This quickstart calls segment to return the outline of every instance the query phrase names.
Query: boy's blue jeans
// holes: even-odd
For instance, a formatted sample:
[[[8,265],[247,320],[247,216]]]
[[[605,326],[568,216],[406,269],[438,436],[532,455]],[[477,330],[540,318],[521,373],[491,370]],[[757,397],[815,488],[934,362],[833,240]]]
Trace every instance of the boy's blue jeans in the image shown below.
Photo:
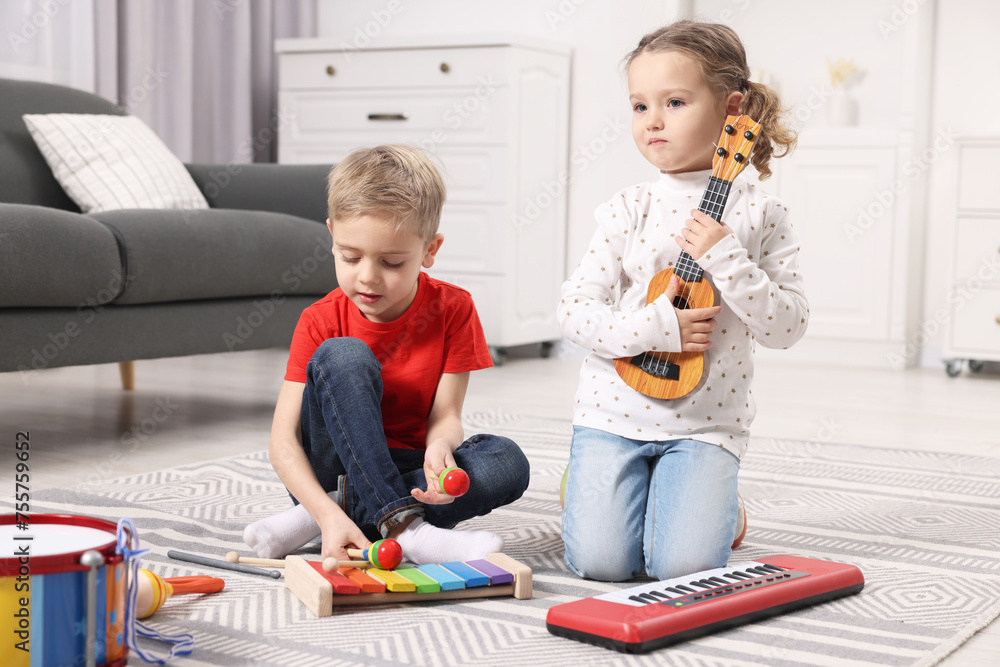
[[[648,441],[634,440],[595,429],[574,426],[562,524],[566,563],[581,577],[609,581],[623,581],[645,573],[661,580],[725,565],[731,553],[737,519],[737,476],[740,460],[720,446],[692,440]]]
[[[307,380],[303,395],[301,423],[303,448],[321,486],[328,492],[340,489],[340,505],[354,522],[371,537],[384,536],[410,514],[417,513],[434,526],[449,528],[466,519],[487,514],[493,509],[511,503],[522,495],[529,482],[529,463],[515,442],[501,436],[475,435],[466,440],[454,453],[456,464],[470,476],[470,490],[449,504],[423,505],[410,495],[411,488],[427,489],[423,467],[424,451],[388,448],[383,429],[380,404],[382,393],[381,366],[367,345],[358,338],[328,338],[314,353],[307,368]]]

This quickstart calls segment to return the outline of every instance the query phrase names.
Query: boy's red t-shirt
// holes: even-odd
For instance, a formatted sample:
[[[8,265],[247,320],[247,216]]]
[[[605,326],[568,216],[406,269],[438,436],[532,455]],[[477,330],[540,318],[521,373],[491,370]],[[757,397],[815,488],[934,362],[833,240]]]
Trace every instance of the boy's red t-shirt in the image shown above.
[[[414,301],[402,316],[390,323],[376,323],[366,319],[339,287],[303,311],[293,336],[284,380],[305,383],[308,363],[317,348],[327,339],[337,337],[355,337],[366,343],[382,365],[383,393],[381,403],[383,427],[389,447],[425,450],[427,421],[441,373],[459,373],[491,367],[492,362],[481,324],[470,294],[461,288],[433,278],[421,271]]]

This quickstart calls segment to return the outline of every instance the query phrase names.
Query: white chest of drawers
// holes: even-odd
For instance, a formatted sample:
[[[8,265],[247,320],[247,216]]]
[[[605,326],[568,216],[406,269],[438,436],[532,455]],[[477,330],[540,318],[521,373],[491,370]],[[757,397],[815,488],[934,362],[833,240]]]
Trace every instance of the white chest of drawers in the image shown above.
[[[981,370],[983,361],[1000,361],[1000,137],[979,139],[964,139],[958,142],[959,156],[957,198],[951,262],[951,287],[948,293],[949,314],[944,354],[949,375],[956,375],[961,372],[963,360],[969,360],[970,370]]]
[[[560,336],[554,310],[565,273],[566,204],[569,115],[569,51],[559,46],[506,36],[473,41],[465,38],[405,40],[379,39],[379,44],[360,51],[320,39],[278,40],[280,100],[279,161],[283,163],[335,163],[357,147],[403,142],[426,149],[441,161],[448,192],[440,229],[446,239],[430,274],[467,289],[473,296],[489,342],[497,357],[508,346],[551,341]]]

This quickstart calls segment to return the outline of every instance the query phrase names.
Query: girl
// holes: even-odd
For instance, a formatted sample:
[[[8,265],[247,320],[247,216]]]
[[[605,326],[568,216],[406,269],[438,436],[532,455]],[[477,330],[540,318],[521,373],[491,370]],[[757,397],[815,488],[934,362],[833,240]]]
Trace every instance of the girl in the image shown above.
[[[763,180],[770,176],[769,161],[777,145],[785,155],[795,144],[795,133],[784,124],[778,96],[766,86],[750,81],[744,47],[736,34],[725,25],[680,21],[645,36],[625,59],[634,139],[641,154],[660,171],[656,180],[623,189],[595,211],[598,227],[578,268],[563,286],[558,315],[564,336],[591,351],[583,363],[576,400],[563,523],[566,562],[581,577],[620,582],[646,572],[659,580],[725,565],[742,532],[737,522],[745,521],[737,491],[737,475],[756,408],[750,391],[753,343],[786,349],[805,333],[809,311],[797,265],[798,247],[783,203],[737,175],[722,218],[719,222],[695,209],[708,183],[715,147],[728,115],[745,114],[762,124],[751,161]],[[671,400],[652,399],[629,387],[617,374],[612,360],[657,350],[664,352],[706,352],[707,378],[689,395]],[[698,262],[720,296],[714,308],[677,310],[672,303],[679,282],[674,278],[663,295],[646,305],[648,284],[657,272],[674,266],[682,249]]]

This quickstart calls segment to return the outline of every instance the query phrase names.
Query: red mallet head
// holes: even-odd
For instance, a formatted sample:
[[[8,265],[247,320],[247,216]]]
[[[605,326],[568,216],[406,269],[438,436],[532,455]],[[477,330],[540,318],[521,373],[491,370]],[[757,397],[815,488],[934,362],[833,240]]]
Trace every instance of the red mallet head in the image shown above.
[[[392,539],[383,539],[375,542],[365,551],[363,557],[367,559],[373,566],[380,569],[391,570],[396,568],[401,563],[403,555],[401,547],[398,542]]]
[[[470,479],[467,473],[462,469],[455,467],[445,468],[439,478],[439,484],[441,489],[447,494],[454,497],[462,496],[470,489]]]

